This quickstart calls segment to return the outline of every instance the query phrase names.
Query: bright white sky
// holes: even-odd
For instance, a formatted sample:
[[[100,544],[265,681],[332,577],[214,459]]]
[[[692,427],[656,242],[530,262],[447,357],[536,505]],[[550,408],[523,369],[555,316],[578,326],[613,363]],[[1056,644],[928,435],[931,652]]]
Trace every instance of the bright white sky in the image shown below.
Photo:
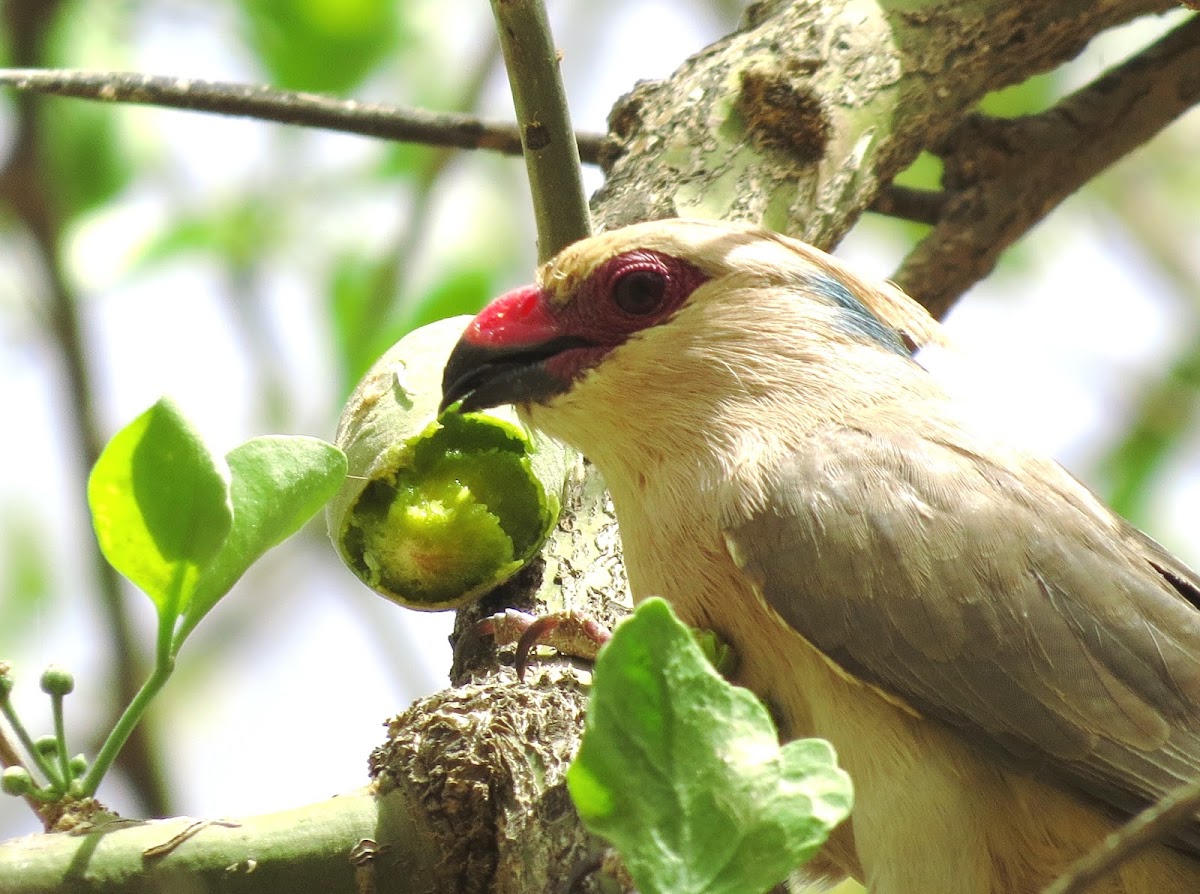
[[[275,604],[247,630],[233,604],[223,604],[208,622],[210,636],[236,639],[224,666],[199,678],[188,671],[188,650],[204,651],[203,635],[183,651],[179,677],[163,697],[172,775],[183,811],[198,816],[233,816],[294,806],[363,785],[368,751],[382,740],[382,723],[418,696],[444,684],[450,615],[419,615],[395,608],[367,592],[324,552],[283,546],[269,557],[274,593],[259,594],[253,571],[228,601],[269,596]],[[1057,457],[1084,476],[1128,414],[1142,383],[1189,334],[1190,320],[1125,246],[1123,233],[1086,199],[1077,199],[1032,239],[1032,272],[977,288],[948,322],[955,337],[1012,421],[1013,438]],[[86,312],[104,419],[116,428],[167,392],[176,398],[213,444],[224,450],[253,435],[254,381],[211,269],[195,264],[173,264],[151,279],[123,280],[123,261],[162,221],[167,207],[161,195],[135,193],[78,231],[71,247],[72,268],[91,294]],[[17,254],[0,243],[0,417],[9,420],[0,473],[0,506],[34,505],[51,526],[44,536],[55,545],[57,584],[70,594],[87,592],[81,523],[75,514],[81,482],[61,471],[75,467],[65,454],[60,374],[38,328],[28,319],[29,296],[18,294]],[[624,3],[616,16],[586,14],[587,23],[557,30],[578,127],[600,131],[613,100],[639,78],[666,76],[678,61],[719,35],[717,22],[696,21],[685,3]],[[21,674],[17,703],[40,734],[49,722],[35,678],[50,661],[64,662],[78,673],[77,693],[68,701],[68,725],[79,731],[89,717],[87,703],[105,684],[102,623],[83,596],[63,599],[37,619],[33,634],[11,655]],[[185,174],[184,185],[193,196],[231,195],[267,171],[279,143],[264,125],[150,110],[145,116],[171,115],[167,152],[158,162]],[[287,373],[295,381],[306,433],[330,437],[333,374],[312,322],[321,299],[306,285],[304,260],[300,257],[271,284],[272,309]],[[210,4],[184,5],[138,30],[132,65],[147,72],[245,80],[257,77],[239,53],[222,42],[229,29],[209,19]],[[1200,546],[1191,535],[1200,481],[1190,460],[1154,498],[1155,536],[1200,565]],[[477,195],[469,158],[441,197],[431,241],[442,252],[495,235],[464,229]],[[859,233],[839,252],[882,278],[892,271],[902,249],[882,236]],[[356,205],[354,221],[299,220],[296,224],[374,244],[376,223],[394,220],[395,210],[380,204],[377,220]],[[473,0],[413,3],[414,15],[435,15],[487,27],[486,8]],[[24,804],[0,797],[0,837],[34,827]],[[363,140],[331,136],[321,141],[320,152],[340,161],[366,151]],[[490,117],[511,115],[503,81],[498,76],[485,95]],[[1124,54],[1113,44],[1097,49],[1081,80]],[[151,612],[139,604],[139,620],[150,642]],[[101,796],[119,807],[123,797],[115,785]],[[510,213],[530,227],[525,205]],[[532,235],[521,246],[533,265]],[[1200,139],[1195,113],[1185,125]],[[576,0],[567,12],[591,8]]]

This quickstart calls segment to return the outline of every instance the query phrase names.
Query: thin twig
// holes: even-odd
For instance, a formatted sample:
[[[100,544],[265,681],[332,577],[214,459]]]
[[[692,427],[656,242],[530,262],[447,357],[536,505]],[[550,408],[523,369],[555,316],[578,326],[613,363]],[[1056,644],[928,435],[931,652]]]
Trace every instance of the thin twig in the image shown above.
[[[1081,894],[1091,885],[1134,857],[1145,848],[1161,841],[1178,825],[1194,817],[1200,810],[1200,780],[1179,787],[1106,838],[1103,843],[1071,866],[1060,878],[1043,890],[1043,894]]]
[[[0,768],[20,767],[29,772],[16,747],[9,739],[3,727],[0,725]],[[45,805],[27,793],[23,798],[34,814],[42,820],[44,826],[48,826],[44,811]]]
[[[516,124],[485,121],[472,115],[431,111],[382,103],[369,103],[254,85],[124,72],[44,69],[0,69],[0,85],[27,92],[108,102],[139,104],[251,118],[298,126],[315,127],[376,138],[461,149],[486,149],[516,156],[522,153],[520,135]],[[600,133],[577,134],[580,150],[590,163],[596,163],[607,138]]]
[[[558,60],[542,0],[492,0],[492,8],[508,74],[523,145],[537,228],[539,261],[546,261],[564,247],[591,234],[591,225],[587,201],[583,188],[580,160],[560,73]]]
[[[945,166],[946,205],[936,226],[912,252],[895,275],[895,281],[937,316],[943,316],[957,298],[991,271],[1001,253],[1083,184],[1145,142],[1200,100],[1200,16],[1193,16],[1147,49],[1043,113],[1009,120],[970,115],[950,134],[939,149]]]
[[[450,149],[485,150],[514,156],[523,153],[517,124],[489,121],[460,112],[437,112],[383,103],[367,103],[255,85],[124,72],[27,68],[0,70],[0,84],[22,92],[112,103],[134,104],[246,118]],[[878,213],[934,225],[945,205],[945,194],[894,186],[883,187],[871,208]],[[618,142],[608,135],[592,132],[576,132],[579,159],[582,164],[599,165],[603,156],[620,154]]]

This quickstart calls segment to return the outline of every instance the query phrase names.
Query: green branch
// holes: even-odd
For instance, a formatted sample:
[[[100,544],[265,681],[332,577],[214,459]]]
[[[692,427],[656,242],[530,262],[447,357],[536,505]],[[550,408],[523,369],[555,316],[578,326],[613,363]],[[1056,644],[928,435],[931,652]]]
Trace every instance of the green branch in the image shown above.
[[[398,797],[378,797],[368,788],[294,810],[234,820],[195,820],[187,817],[149,822],[114,821],[82,834],[58,833],[32,835],[0,843],[0,873],[6,893],[31,894],[84,890],[104,894],[172,892],[184,887],[195,890],[267,894],[277,891],[317,890],[334,894],[354,894],[356,870],[346,855],[363,840],[376,840],[400,866],[417,866],[422,842],[409,835],[384,835],[386,818],[394,831],[406,828],[405,805]]]
[[[546,261],[568,245],[591,234],[591,223],[582,182],[580,161],[559,68],[559,62],[541,0],[492,0],[492,7],[509,78],[528,171],[538,237],[539,262]]]

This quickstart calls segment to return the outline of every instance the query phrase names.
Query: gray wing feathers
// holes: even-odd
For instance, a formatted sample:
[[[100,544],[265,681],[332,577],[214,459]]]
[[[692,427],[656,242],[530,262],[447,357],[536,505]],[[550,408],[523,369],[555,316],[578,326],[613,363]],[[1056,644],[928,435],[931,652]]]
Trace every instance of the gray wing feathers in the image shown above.
[[[1030,770],[1084,790],[1127,816],[1200,773],[1200,614],[1194,602],[1200,589],[1196,576],[1149,539],[1113,516],[1058,466],[1013,454],[995,459],[920,435],[878,435],[847,427],[813,436],[809,447],[772,472],[766,505],[742,514],[730,509],[725,532],[740,563],[774,609],[798,632],[850,672],[955,727],[977,744],[1000,750]],[[1200,856],[1200,820],[1181,830],[1176,844]]]

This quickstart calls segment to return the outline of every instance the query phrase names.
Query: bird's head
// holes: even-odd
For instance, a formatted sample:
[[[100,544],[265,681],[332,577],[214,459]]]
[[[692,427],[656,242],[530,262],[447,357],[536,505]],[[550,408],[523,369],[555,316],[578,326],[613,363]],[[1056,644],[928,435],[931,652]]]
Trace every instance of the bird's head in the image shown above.
[[[938,325],[913,301],[893,287],[867,283],[821,251],[769,231],[735,224],[676,219],[633,225],[571,244],[539,270],[536,283],[496,298],[470,323],[447,363],[443,381],[444,406],[459,401],[464,412],[512,402],[537,427],[574,445],[605,467],[598,454],[615,431],[634,438],[650,430],[670,441],[704,428],[713,414],[798,395],[814,405],[837,394],[819,395],[822,380],[845,352],[874,353],[893,363],[938,336]]]

